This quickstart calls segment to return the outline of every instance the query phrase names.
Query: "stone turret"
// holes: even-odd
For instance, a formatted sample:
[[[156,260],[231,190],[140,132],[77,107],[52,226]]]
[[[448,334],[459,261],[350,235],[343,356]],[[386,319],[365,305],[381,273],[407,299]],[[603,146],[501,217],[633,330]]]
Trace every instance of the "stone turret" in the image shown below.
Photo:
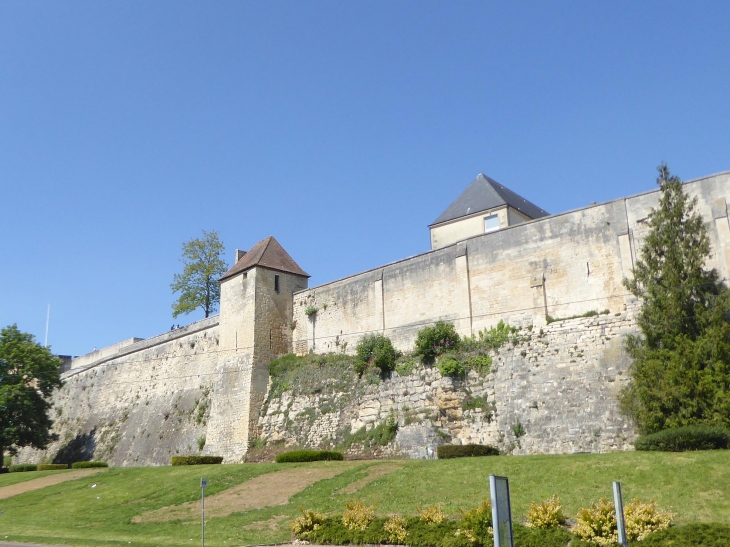
[[[223,383],[237,381],[239,385],[238,394],[212,403],[221,423],[209,428],[214,437],[209,440],[221,455],[240,454],[254,436],[259,412],[265,396],[268,382],[268,364],[275,358],[292,352],[292,305],[294,292],[308,288],[308,276],[273,237],[267,237],[245,253],[237,252],[237,262],[221,279],[219,365],[222,373],[218,381]],[[230,390],[215,390],[221,393],[230,393]]]

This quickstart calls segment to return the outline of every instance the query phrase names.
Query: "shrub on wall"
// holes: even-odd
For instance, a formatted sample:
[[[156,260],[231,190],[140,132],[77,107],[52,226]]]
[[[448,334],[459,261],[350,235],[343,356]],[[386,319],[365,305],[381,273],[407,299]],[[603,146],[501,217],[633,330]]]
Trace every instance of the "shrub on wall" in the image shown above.
[[[472,444],[468,444],[466,445],[442,445],[437,447],[437,453],[438,459],[445,459],[467,457],[490,456],[500,455],[500,453],[498,449],[490,445]]]
[[[221,464],[223,460],[223,457],[217,456],[173,456],[171,459],[171,465],[175,466],[190,465],[217,464]]]
[[[730,435],[725,429],[706,426],[686,426],[678,428],[666,430],[656,433],[639,437],[634,443],[635,450],[644,451],[661,451],[676,452],[696,450],[727,449],[730,444]]]
[[[390,339],[382,334],[365,335],[359,342],[357,346],[356,351],[359,361],[356,367],[358,374],[362,374],[366,370],[369,365],[373,365],[380,369],[382,374],[386,374],[395,369],[398,353],[394,348]]]
[[[9,472],[24,472],[37,471],[37,465],[33,464],[25,464],[21,465],[15,465],[9,466]]]
[[[108,463],[99,461],[83,461],[81,462],[75,462],[71,464],[71,469],[95,468],[102,468],[109,467]]]
[[[38,464],[37,466],[37,470],[39,471],[50,470],[60,470],[67,469],[69,468],[68,464]]]
[[[444,352],[458,348],[461,339],[455,329],[453,324],[443,321],[439,321],[432,326],[427,326],[419,331],[415,343],[415,352],[423,357],[427,359],[432,359]]]
[[[441,357],[438,361],[437,366],[442,376],[461,377],[467,372],[467,367],[465,363],[457,359],[454,355],[446,354]]]
[[[342,452],[323,450],[296,450],[276,455],[276,463],[288,463],[307,462],[318,461],[343,460],[344,458]]]

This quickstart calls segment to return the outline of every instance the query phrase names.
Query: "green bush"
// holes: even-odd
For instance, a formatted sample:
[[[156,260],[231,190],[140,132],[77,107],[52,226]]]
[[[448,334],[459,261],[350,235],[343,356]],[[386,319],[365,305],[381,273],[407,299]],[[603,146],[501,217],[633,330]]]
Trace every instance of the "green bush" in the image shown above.
[[[71,464],[71,469],[95,468],[102,468],[109,467],[108,463],[99,461],[82,461],[80,462],[75,462]]]
[[[371,364],[380,369],[382,374],[386,374],[395,369],[398,353],[394,348],[390,339],[382,334],[365,335],[359,342],[357,346],[356,351],[359,360],[356,366],[357,374],[362,374],[367,368]]]
[[[70,465],[66,464],[38,464],[37,466],[37,470],[39,471],[52,470],[57,470],[68,469]]]
[[[276,463],[283,463],[310,462],[315,461],[342,460],[344,459],[342,452],[323,450],[296,450],[283,453],[276,456]]]
[[[223,460],[223,457],[217,456],[201,456],[193,455],[191,456],[173,456],[171,459],[171,465],[175,466],[192,465],[221,464]]]
[[[545,529],[535,528],[530,528],[514,522],[513,528],[515,543],[516,547],[565,547],[571,540],[574,536],[570,532],[563,528],[549,528]],[[596,544],[590,544],[594,547]]]
[[[727,449],[730,442],[730,435],[725,429],[706,426],[686,426],[678,428],[666,430],[656,433],[640,437],[634,442],[635,449],[641,451],[656,451],[677,452],[697,450]]]
[[[446,354],[439,359],[437,366],[442,376],[461,377],[468,371],[465,363],[457,359],[454,355]]]
[[[34,464],[23,464],[21,465],[15,465],[9,466],[9,472],[25,472],[36,471],[38,470],[38,466]]]
[[[674,527],[651,534],[640,542],[641,547],[727,547],[730,543],[730,526],[725,524],[701,524],[697,523]]]
[[[460,343],[460,337],[456,332],[453,324],[445,321],[439,321],[432,326],[425,327],[418,332],[415,344],[415,353],[427,359],[432,359],[442,354],[447,351],[457,349]]]
[[[1,468],[2,466],[6,467],[9,467],[12,463],[12,456],[3,456],[3,462]]]
[[[488,531],[491,520],[491,514],[484,513],[483,506],[463,514],[460,520],[447,519],[439,523],[426,522],[417,517],[405,517],[405,538],[397,543],[411,547],[491,547],[494,543]],[[333,515],[318,521],[317,526],[311,526],[301,533],[294,533],[298,539],[305,539],[313,544],[328,545],[375,545],[392,544],[393,535],[384,528],[389,519],[377,517],[363,530],[349,528],[343,524],[341,515]],[[565,547],[574,536],[564,529],[533,529],[514,523],[513,527],[516,547]]]
[[[465,445],[442,445],[437,447],[437,451],[438,459],[445,459],[467,457],[490,456],[500,455],[500,453],[498,449],[490,445],[470,444]]]

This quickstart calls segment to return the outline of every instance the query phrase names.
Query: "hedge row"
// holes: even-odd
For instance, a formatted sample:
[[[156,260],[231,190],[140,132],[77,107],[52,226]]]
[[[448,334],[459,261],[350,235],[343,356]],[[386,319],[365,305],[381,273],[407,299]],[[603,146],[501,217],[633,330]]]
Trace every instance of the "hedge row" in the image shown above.
[[[192,465],[217,464],[221,464],[223,460],[223,457],[217,456],[173,456],[171,459],[171,465],[175,466]]]
[[[276,456],[276,463],[285,463],[306,462],[330,460],[343,460],[344,458],[342,452],[323,450],[298,450],[294,451],[286,452]]]
[[[438,459],[445,459],[466,457],[489,456],[499,455],[500,451],[496,448],[490,445],[470,444],[465,445],[442,445],[437,447],[437,453]]]
[[[99,461],[83,461],[79,462],[76,462],[70,465],[72,469],[94,468],[98,468],[109,467],[108,463]]]
[[[721,428],[705,426],[687,426],[678,428],[665,430],[654,434],[639,437],[634,443],[635,449],[641,451],[656,451],[679,452],[697,450],[727,449],[730,443],[730,434],[725,430]]]
[[[37,470],[39,471],[50,470],[58,470],[69,469],[69,465],[67,464],[38,464],[37,466]]]
[[[347,528],[342,522],[341,516],[327,517],[317,529],[305,535],[307,540],[313,543],[336,545],[392,544],[393,540],[384,528],[387,518],[375,518],[364,530]],[[491,545],[491,541],[478,538],[474,541],[469,541],[465,535],[456,534],[459,525],[458,521],[448,519],[438,524],[421,521],[418,517],[405,518],[407,535],[404,544],[410,547],[480,547]],[[561,528],[544,530],[528,528],[515,522],[514,526],[515,543],[521,547],[565,547],[573,535]]]
[[[9,468],[9,472],[24,472],[37,471],[37,464],[23,464],[21,465],[11,465]]]
[[[666,530],[651,533],[637,544],[643,547],[727,547],[730,543],[730,526],[723,524],[689,524],[672,527]],[[392,544],[392,537],[384,530],[385,518],[376,518],[363,530],[347,528],[342,522],[341,516],[330,516],[318,525],[317,529],[300,537],[314,543],[334,545]],[[448,519],[438,524],[424,522],[412,517],[406,519],[405,529],[408,535],[402,543],[410,547],[489,547],[492,543],[489,537],[485,542],[482,537],[470,542],[465,535],[456,535],[458,522]],[[515,545],[521,547],[594,547],[598,544],[576,538],[570,531],[563,528],[552,528],[548,529],[530,528],[518,523],[513,524]]]

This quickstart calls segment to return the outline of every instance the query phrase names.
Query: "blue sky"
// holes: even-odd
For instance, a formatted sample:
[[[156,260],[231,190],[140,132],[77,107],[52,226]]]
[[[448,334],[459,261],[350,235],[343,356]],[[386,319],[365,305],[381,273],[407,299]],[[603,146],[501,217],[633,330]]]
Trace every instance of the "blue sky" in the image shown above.
[[[173,297],[169,285],[180,266],[181,243],[208,230],[218,230],[231,260],[235,248],[247,249],[272,234],[311,276],[310,287],[429,249],[428,226],[481,171],[553,213],[653,189],[656,166],[663,160],[685,180],[730,169],[730,2],[239,2],[42,2],[1,0],[0,15],[0,327],[14,323],[43,341],[47,306],[51,302],[49,343],[56,353],[77,355],[133,336],[148,337],[170,329]],[[193,313],[174,321],[181,324],[203,317]]]

